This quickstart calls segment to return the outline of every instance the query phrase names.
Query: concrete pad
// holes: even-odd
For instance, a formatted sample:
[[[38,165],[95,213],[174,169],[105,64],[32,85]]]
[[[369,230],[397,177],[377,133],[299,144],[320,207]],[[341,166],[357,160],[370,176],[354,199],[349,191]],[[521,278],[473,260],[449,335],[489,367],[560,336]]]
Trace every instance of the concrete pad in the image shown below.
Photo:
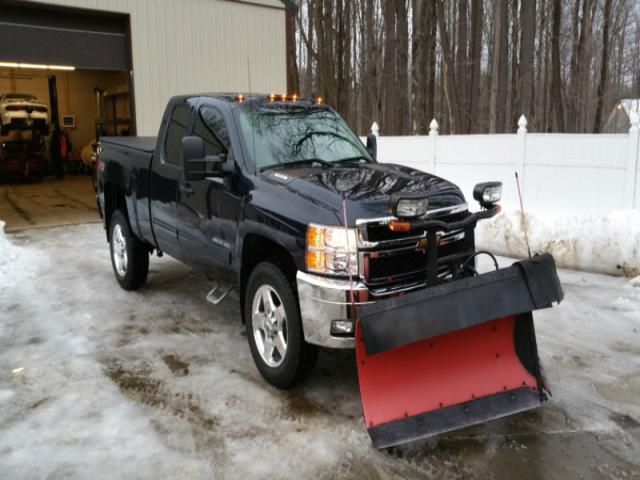
[[[8,184],[0,185],[0,219],[6,222],[5,231],[12,232],[33,228],[60,226],[87,223],[99,222],[100,218],[96,206],[95,195],[90,176],[68,176],[63,179],[56,179],[50,178],[38,183]]]

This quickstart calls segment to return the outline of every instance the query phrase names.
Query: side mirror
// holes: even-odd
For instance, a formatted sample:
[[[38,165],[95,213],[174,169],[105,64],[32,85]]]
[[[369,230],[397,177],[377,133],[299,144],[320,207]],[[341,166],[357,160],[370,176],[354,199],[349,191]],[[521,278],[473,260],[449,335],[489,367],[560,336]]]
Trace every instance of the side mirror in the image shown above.
[[[202,138],[195,136],[184,136],[182,140],[183,166],[184,174],[186,181],[194,181],[203,179],[205,176],[205,146]]]
[[[226,163],[227,158],[227,154],[211,155],[206,155],[205,147],[203,139],[197,136],[186,136],[182,138],[183,160],[183,167],[185,180],[190,181],[196,181],[205,179],[206,177],[217,176],[221,176],[231,172],[231,170]]]

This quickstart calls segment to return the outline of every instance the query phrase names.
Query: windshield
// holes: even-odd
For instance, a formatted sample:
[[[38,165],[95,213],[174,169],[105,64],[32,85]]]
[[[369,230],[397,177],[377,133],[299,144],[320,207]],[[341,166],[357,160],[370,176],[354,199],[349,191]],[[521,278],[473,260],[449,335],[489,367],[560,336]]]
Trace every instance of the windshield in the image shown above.
[[[346,166],[351,163],[373,162],[373,161],[362,143],[338,114],[328,108],[312,106],[268,105],[261,105],[237,110],[240,130],[246,148],[258,171],[262,171],[290,166],[310,166],[331,167],[338,164]]]

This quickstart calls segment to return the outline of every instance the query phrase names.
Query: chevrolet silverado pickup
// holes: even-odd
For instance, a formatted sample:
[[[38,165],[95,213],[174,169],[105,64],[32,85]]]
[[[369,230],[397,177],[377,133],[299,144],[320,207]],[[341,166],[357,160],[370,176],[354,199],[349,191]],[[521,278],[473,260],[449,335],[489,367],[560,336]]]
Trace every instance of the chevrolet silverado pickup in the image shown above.
[[[367,149],[337,113],[318,99],[307,100],[277,95],[202,94],[173,97],[167,105],[157,137],[101,137],[98,153],[98,207],[103,219],[115,277],[123,289],[134,290],[143,286],[147,277],[150,253],[168,254],[215,281],[207,300],[217,304],[230,289],[237,289],[251,353],[260,374],[273,385],[288,389],[314,366],[319,347],[356,349],[365,420],[376,446],[385,446],[531,408],[546,400],[547,389],[538,361],[531,311],[563,298],[552,257],[538,256],[486,274],[477,274],[475,249],[474,230],[477,222],[499,212],[500,182],[479,183],[472,193],[480,208],[470,209],[460,188],[443,178],[404,166],[377,162],[374,149]],[[431,423],[420,416],[426,411],[436,419]]]

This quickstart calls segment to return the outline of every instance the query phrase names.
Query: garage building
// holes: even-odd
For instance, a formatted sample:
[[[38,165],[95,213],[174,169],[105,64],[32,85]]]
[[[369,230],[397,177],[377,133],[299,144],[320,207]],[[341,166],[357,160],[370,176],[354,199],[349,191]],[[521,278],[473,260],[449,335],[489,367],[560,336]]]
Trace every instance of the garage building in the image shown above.
[[[48,106],[50,116],[58,117],[63,134],[71,147],[67,157],[65,181],[55,181],[47,177],[44,182],[11,182],[0,185],[0,220],[6,220],[8,229],[44,224],[74,223],[77,216],[66,218],[84,209],[86,218],[95,218],[90,177],[69,175],[85,169],[90,146],[97,134],[120,135],[155,135],[167,100],[174,95],[193,92],[222,91],[286,92],[285,5],[277,0],[46,0],[41,2],[0,0],[0,94],[31,94]],[[12,141],[33,142],[31,132],[21,127],[21,131],[3,132],[0,141],[13,147]],[[45,164],[50,164],[51,131],[33,134],[41,142]],[[57,193],[75,200],[60,199]]]

